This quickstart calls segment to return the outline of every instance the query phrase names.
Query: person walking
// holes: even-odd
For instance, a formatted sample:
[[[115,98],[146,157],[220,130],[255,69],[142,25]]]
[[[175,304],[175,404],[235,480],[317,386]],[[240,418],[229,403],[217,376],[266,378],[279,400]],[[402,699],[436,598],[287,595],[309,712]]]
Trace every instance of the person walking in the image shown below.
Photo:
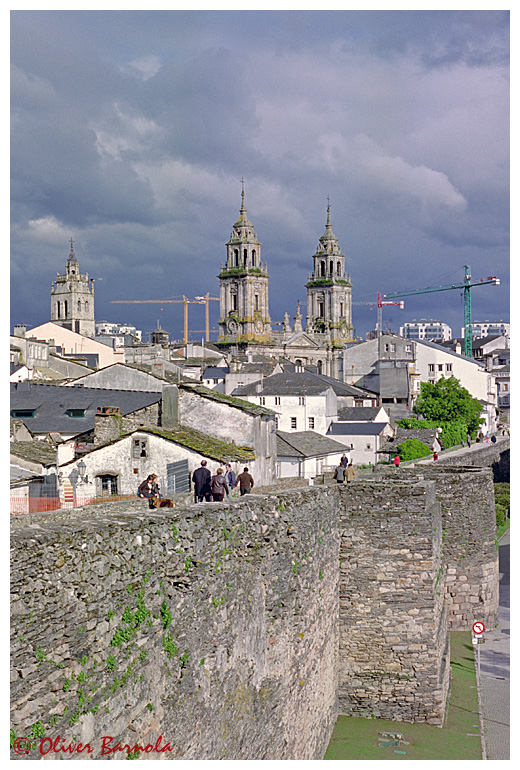
[[[438,458],[438,454],[435,450],[433,453],[433,459],[435,462]]]
[[[348,465],[348,458],[346,454],[347,453],[343,453],[342,458],[341,456],[340,463],[346,468]]]
[[[394,463],[395,468],[399,468],[401,460],[399,456],[400,455],[396,455],[393,460],[393,465]]]
[[[351,460],[346,470],[345,475],[346,483],[348,484],[354,479],[356,474],[352,461]]]
[[[224,474],[224,477],[229,487],[229,494],[231,495],[236,486],[237,478],[235,472],[233,471],[230,463],[226,463],[226,470]]]
[[[469,431],[467,434],[467,446],[470,447],[471,447],[471,437]]]
[[[337,482],[339,484],[343,484],[345,479],[345,473],[346,469],[341,460],[340,461],[334,472],[333,477]]]
[[[224,477],[222,468],[218,468],[216,474],[212,477],[211,481],[210,486],[212,497],[214,502],[219,502],[223,501],[225,493],[229,495],[229,488],[227,483]]]
[[[194,500],[196,504],[204,500],[209,501],[211,496],[210,482],[211,478],[211,474],[207,466],[207,460],[201,460],[201,466],[194,471],[192,478],[194,486]]]
[[[237,480],[240,491],[240,496],[250,493],[254,485],[254,481],[253,478],[249,472],[247,467],[245,467],[243,472],[237,476]]]

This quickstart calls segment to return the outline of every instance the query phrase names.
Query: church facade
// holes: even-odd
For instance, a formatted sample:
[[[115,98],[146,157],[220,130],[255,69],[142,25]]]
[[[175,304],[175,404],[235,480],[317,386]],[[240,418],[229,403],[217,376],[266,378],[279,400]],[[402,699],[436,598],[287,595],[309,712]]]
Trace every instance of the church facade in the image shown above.
[[[309,275],[307,285],[307,310],[305,330],[299,302],[292,328],[289,313],[285,312],[281,330],[274,330],[269,313],[269,277],[266,264],[261,260],[261,245],[246,212],[244,190],[242,190],[242,201],[239,218],[233,227],[230,239],[226,245],[227,257],[218,276],[220,283],[220,310],[218,346],[225,350],[249,349],[272,358],[285,358],[299,366],[315,366],[319,373],[342,379],[342,358],[340,354],[345,344],[352,339],[352,285],[345,269],[346,258],[331,227],[329,205],[324,236],[320,238],[313,260],[313,271]]]

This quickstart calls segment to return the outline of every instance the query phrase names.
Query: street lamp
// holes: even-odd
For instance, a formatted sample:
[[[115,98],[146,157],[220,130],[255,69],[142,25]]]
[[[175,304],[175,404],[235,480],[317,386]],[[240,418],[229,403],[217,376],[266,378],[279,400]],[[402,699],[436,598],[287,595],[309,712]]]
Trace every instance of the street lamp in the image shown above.
[[[80,475],[81,480],[85,482],[88,482],[88,476],[86,476],[86,473],[87,467],[84,461],[80,460],[81,461],[77,464],[77,468]]]

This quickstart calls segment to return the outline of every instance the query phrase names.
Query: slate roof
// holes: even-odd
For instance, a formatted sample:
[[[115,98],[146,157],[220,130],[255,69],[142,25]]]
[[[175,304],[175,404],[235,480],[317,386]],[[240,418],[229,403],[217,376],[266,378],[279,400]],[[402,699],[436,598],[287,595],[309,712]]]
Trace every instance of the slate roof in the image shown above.
[[[321,395],[330,387],[339,396],[360,396],[366,392],[361,389],[344,383],[324,375],[315,374],[307,371],[303,372],[284,372],[265,377],[261,382],[261,390],[257,391],[256,387],[259,381],[247,384],[234,390],[232,395],[261,395],[265,396],[300,395]]]
[[[253,416],[274,416],[276,413],[269,409],[235,397],[234,395],[228,395],[217,392],[206,387],[201,384],[193,384],[185,382],[178,383],[179,389],[191,391],[201,396],[227,405],[241,410]]]
[[[207,366],[202,375],[202,379],[219,379],[224,378],[229,372],[229,367]]]
[[[11,383],[11,410],[33,409],[35,413],[34,417],[18,417],[33,433],[49,433],[54,432],[76,435],[94,428],[97,407],[108,406],[118,407],[123,415],[127,415],[161,401],[162,395],[158,393],[91,388],[80,386],[63,387],[52,384],[36,384],[29,382]],[[85,413],[83,417],[69,417],[66,411],[72,409],[82,409]]]
[[[277,453],[278,457],[285,456],[291,456],[304,458],[318,456],[335,453],[345,452],[345,445],[313,431],[295,432],[287,432],[277,431],[276,435],[277,439]]]
[[[366,423],[338,422],[333,422],[329,427],[326,435],[380,435],[387,426],[387,423],[376,423],[370,422]]]
[[[433,444],[437,431],[435,428],[418,428],[406,429],[398,426],[393,443],[397,445],[409,439],[416,439],[430,446]],[[439,435],[442,442],[442,434]]]
[[[9,446],[10,448],[10,454],[23,459],[42,464],[44,466],[49,466],[56,465],[57,461],[57,453],[56,448],[45,441],[37,440],[22,442],[11,442]]]
[[[338,410],[338,420],[345,422],[373,421],[380,411],[381,407],[378,406],[374,407],[344,407]]]
[[[222,463],[234,461],[241,462],[255,460],[255,453],[250,447],[238,446],[232,442],[227,442],[202,433],[192,428],[185,426],[167,429],[147,427],[143,426],[111,441],[96,447],[89,454],[109,445],[113,445],[125,438],[136,433],[145,433],[155,435],[195,451],[204,456]]]

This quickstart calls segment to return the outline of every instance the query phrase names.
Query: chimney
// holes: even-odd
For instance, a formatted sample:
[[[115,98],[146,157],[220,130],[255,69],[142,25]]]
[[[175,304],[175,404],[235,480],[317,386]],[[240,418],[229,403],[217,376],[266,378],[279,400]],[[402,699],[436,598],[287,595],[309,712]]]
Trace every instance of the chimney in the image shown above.
[[[94,446],[98,446],[114,440],[120,437],[122,432],[122,415],[119,407],[107,406],[97,407],[95,418],[94,433]]]
[[[161,426],[165,428],[173,428],[177,426],[179,421],[178,413],[179,405],[179,390],[177,385],[164,385],[162,392],[162,411]]]
[[[23,338],[25,338],[26,334],[26,328],[24,324],[19,324],[14,326],[13,332],[13,336]]]

